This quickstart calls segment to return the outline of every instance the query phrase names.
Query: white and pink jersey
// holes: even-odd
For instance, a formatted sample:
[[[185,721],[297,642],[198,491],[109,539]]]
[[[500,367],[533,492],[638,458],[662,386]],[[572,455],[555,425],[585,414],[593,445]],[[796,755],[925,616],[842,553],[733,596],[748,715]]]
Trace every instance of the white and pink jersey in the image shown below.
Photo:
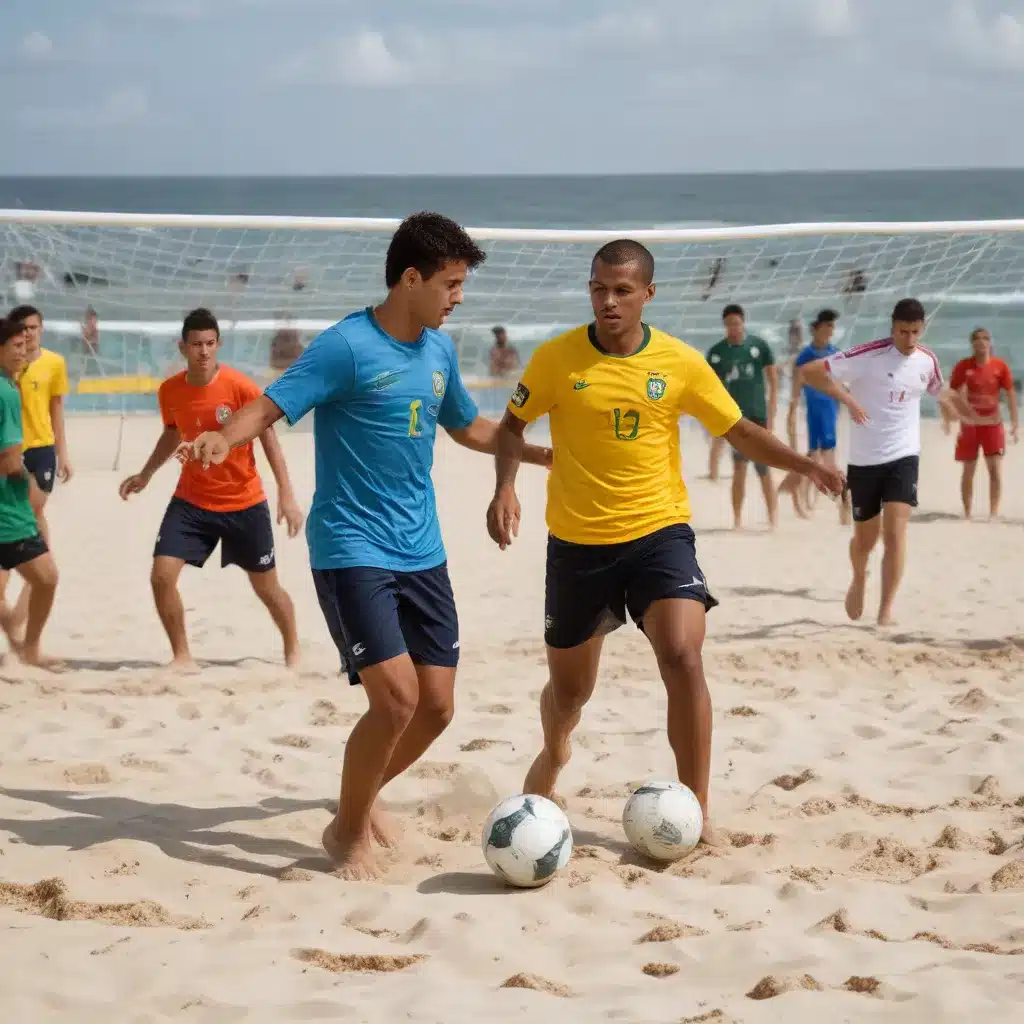
[[[942,374],[936,357],[929,349],[919,346],[908,355],[902,354],[888,338],[856,346],[828,358],[826,364],[832,378],[845,386],[870,419],[865,425],[851,425],[849,465],[879,465],[920,453],[920,400],[925,392],[937,397],[943,386]]]

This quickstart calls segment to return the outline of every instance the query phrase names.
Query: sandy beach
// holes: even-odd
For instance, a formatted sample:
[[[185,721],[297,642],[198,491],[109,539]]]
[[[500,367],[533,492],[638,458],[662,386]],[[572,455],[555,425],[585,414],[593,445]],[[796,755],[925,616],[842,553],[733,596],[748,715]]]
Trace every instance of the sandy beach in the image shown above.
[[[844,619],[848,531],[823,497],[810,524],[797,521],[786,504],[776,534],[765,532],[759,494],[748,495],[748,533],[731,532],[727,482],[706,482],[707,446],[696,432],[683,442],[701,563],[721,606],[710,614],[705,659],[716,714],[711,802],[732,845],[661,869],[632,855],[618,822],[630,784],[674,770],[664,731],[665,700],[649,646],[631,624],[607,640],[601,676],[563,780],[576,847],[570,866],[543,890],[508,891],[482,863],[478,830],[490,807],[518,789],[539,740],[537,697],[545,679],[543,639],[544,471],[522,469],[523,528],[513,550],[500,554],[483,529],[493,478],[490,460],[439,441],[435,478],[463,632],[456,721],[423,762],[385,791],[387,805],[406,821],[406,843],[383,884],[345,883],[332,876],[318,842],[336,797],[345,734],[364,708],[361,690],[347,686],[316,603],[304,541],[279,535],[278,568],[297,605],[306,663],[298,675],[283,670],[275,632],[238,569],[221,571],[218,558],[182,577],[194,652],[204,665],[199,677],[173,678],[161,669],[168,653],[147,580],[155,531],[177,474],[171,465],[127,505],[117,498],[117,481],[140,466],[159,432],[156,417],[127,420],[121,473],[110,471],[117,424],[111,419],[73,419],[68,426],[79,475],[48,506],[61,582],[46,645],[69,666],[58,676],[6,664],[0,670],[0,960],[5,1018],[13,1022],[453,1021],[790,1022],[1015,1020],[1024,994],[1024,586],[1024,446],[1009,449],[1002,523],[961,522],[953,439],[925,423],[920,492],[895,629],[876,629],[877,554],[864,625]],[[281,434],[303,507],[313,491],[312,439],[307,432]],[[984,470],[979,470],[976,506],[988,512]]]

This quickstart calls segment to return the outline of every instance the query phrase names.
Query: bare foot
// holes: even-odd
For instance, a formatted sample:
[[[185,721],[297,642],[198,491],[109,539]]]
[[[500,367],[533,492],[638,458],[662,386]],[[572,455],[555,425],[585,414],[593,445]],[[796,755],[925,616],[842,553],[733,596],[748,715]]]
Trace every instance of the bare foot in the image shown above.
[[[523,785],[523,794],[542,796],[559,802],[554,792],[555,784],[562,767],[569,760],[566,756],[560,765],[546,748],[537,757],[530,768]],[[565,810],[565,803],[563,799],[560,804]]]
[[[286,667],[293,669],[298,669],[301,665],[301,650],[297,644],[291,648],[285,647],[284,658]]]
[[[353,881],[378,879],[382,872],[381,867],[371,847],[368,836],[353,840],[347,840],[339,838],[336,831],[336,824],[333,820],[325,829],[322,836],[322,843],[325,851],[335,864],[334,874],[344,879]]]
[[[893,626],[897,624],[890,610],[880,610],[878,615],[877,624],[880,626]]]
[[[727,848],[731,846],[729,834],[725,831],[714,826],[710,819],[705,819],[704,822],[699,843],[714,848]]]
[[[65,667],[64,663],[59,659],[42,654],[38,647],[23,645],[17,649],[17,655],[23,664],[54,672],[62,672]]]
[[[390,850],[397,847],[403,835],[404,827],[396,818],[382,810],[375,803],[370,813],[370,827],[373,838],[380,846]]]
[[[184,655],[175,656],[167,667],[174,673],[184,675],[192,675],[197,674],[202,670],[189,654]]]
[[[848,616],[851,620],[859,620],[863,613],[867,574],[855,572],[845,599],[845,609]]]

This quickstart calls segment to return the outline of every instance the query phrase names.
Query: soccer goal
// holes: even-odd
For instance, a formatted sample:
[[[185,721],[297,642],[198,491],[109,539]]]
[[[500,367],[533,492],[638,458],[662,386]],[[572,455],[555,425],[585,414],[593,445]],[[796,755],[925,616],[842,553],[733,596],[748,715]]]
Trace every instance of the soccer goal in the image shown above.
[[[489,257],[467,284],[466,300],[446,327],[457,342],[464,375],[477,391],[484,412],[499,412],[515,380],[490,378],[491,329],[502,325],[523,362],[537,343],[591,317],[586,285],[591,256],[604,241],[627,235],[649,246],[655,256],[657,293],[648,313],[651,322],[704,350],[721,337],[721,310],[728,303],[740,303],[746,311],[748,331],[768,341],[781,363],[809,336],[807,324],[821,307],[838,312],[837,342],[841,347],[884,334],[892,305],[903,296],[919,297],[930,315],[928,341],[946,368],[966,350],[969,329],[984,323],[999,341],[1024,327],[1024,220],[928,223],[825,223],[667,230],[572,230],[470,227]],[[131,414],[155,411],[158,381],[181,367],[177,344],[182,316],[195,305],[209,306],[222,323],[226,359],[260,380],[272,378],[271,343],[283,332],[297,332],[302,343],[341,317],[382,297],[384,255],[397,219],[190,215],[0,210],[0,284],[9,305],[30,301],[45,313],[46,345],[64,353],[74,382],[69,411],[116,416],[119,436]],[[109,456],[117,469],[121,440]]]

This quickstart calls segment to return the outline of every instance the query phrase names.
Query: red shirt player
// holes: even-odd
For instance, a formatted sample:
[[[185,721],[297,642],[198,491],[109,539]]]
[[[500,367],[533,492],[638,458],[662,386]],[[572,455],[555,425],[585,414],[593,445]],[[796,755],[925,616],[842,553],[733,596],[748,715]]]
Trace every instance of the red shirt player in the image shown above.
[[[976,328],[971,335],[972,356],[957,363],[951,375],[950,388],[964,396],[978,419],[976,423],[962,423],[956,444],[955,459],[963,464],[961,488],[965,517],[970,517],[973,493],[973,482],[979,450],[984,456],[989,470],[990,488],[990,516],[998,516],[1001,493],[1001,461],[1006,445],[1005,429],[1001,420],[1000,393],[1005,390],[1010,414],[1012,439],[1016,443],[1018,432],[1018,413],[1011,371],[1004,361],[992,355],[991,333],[985,328]]]

